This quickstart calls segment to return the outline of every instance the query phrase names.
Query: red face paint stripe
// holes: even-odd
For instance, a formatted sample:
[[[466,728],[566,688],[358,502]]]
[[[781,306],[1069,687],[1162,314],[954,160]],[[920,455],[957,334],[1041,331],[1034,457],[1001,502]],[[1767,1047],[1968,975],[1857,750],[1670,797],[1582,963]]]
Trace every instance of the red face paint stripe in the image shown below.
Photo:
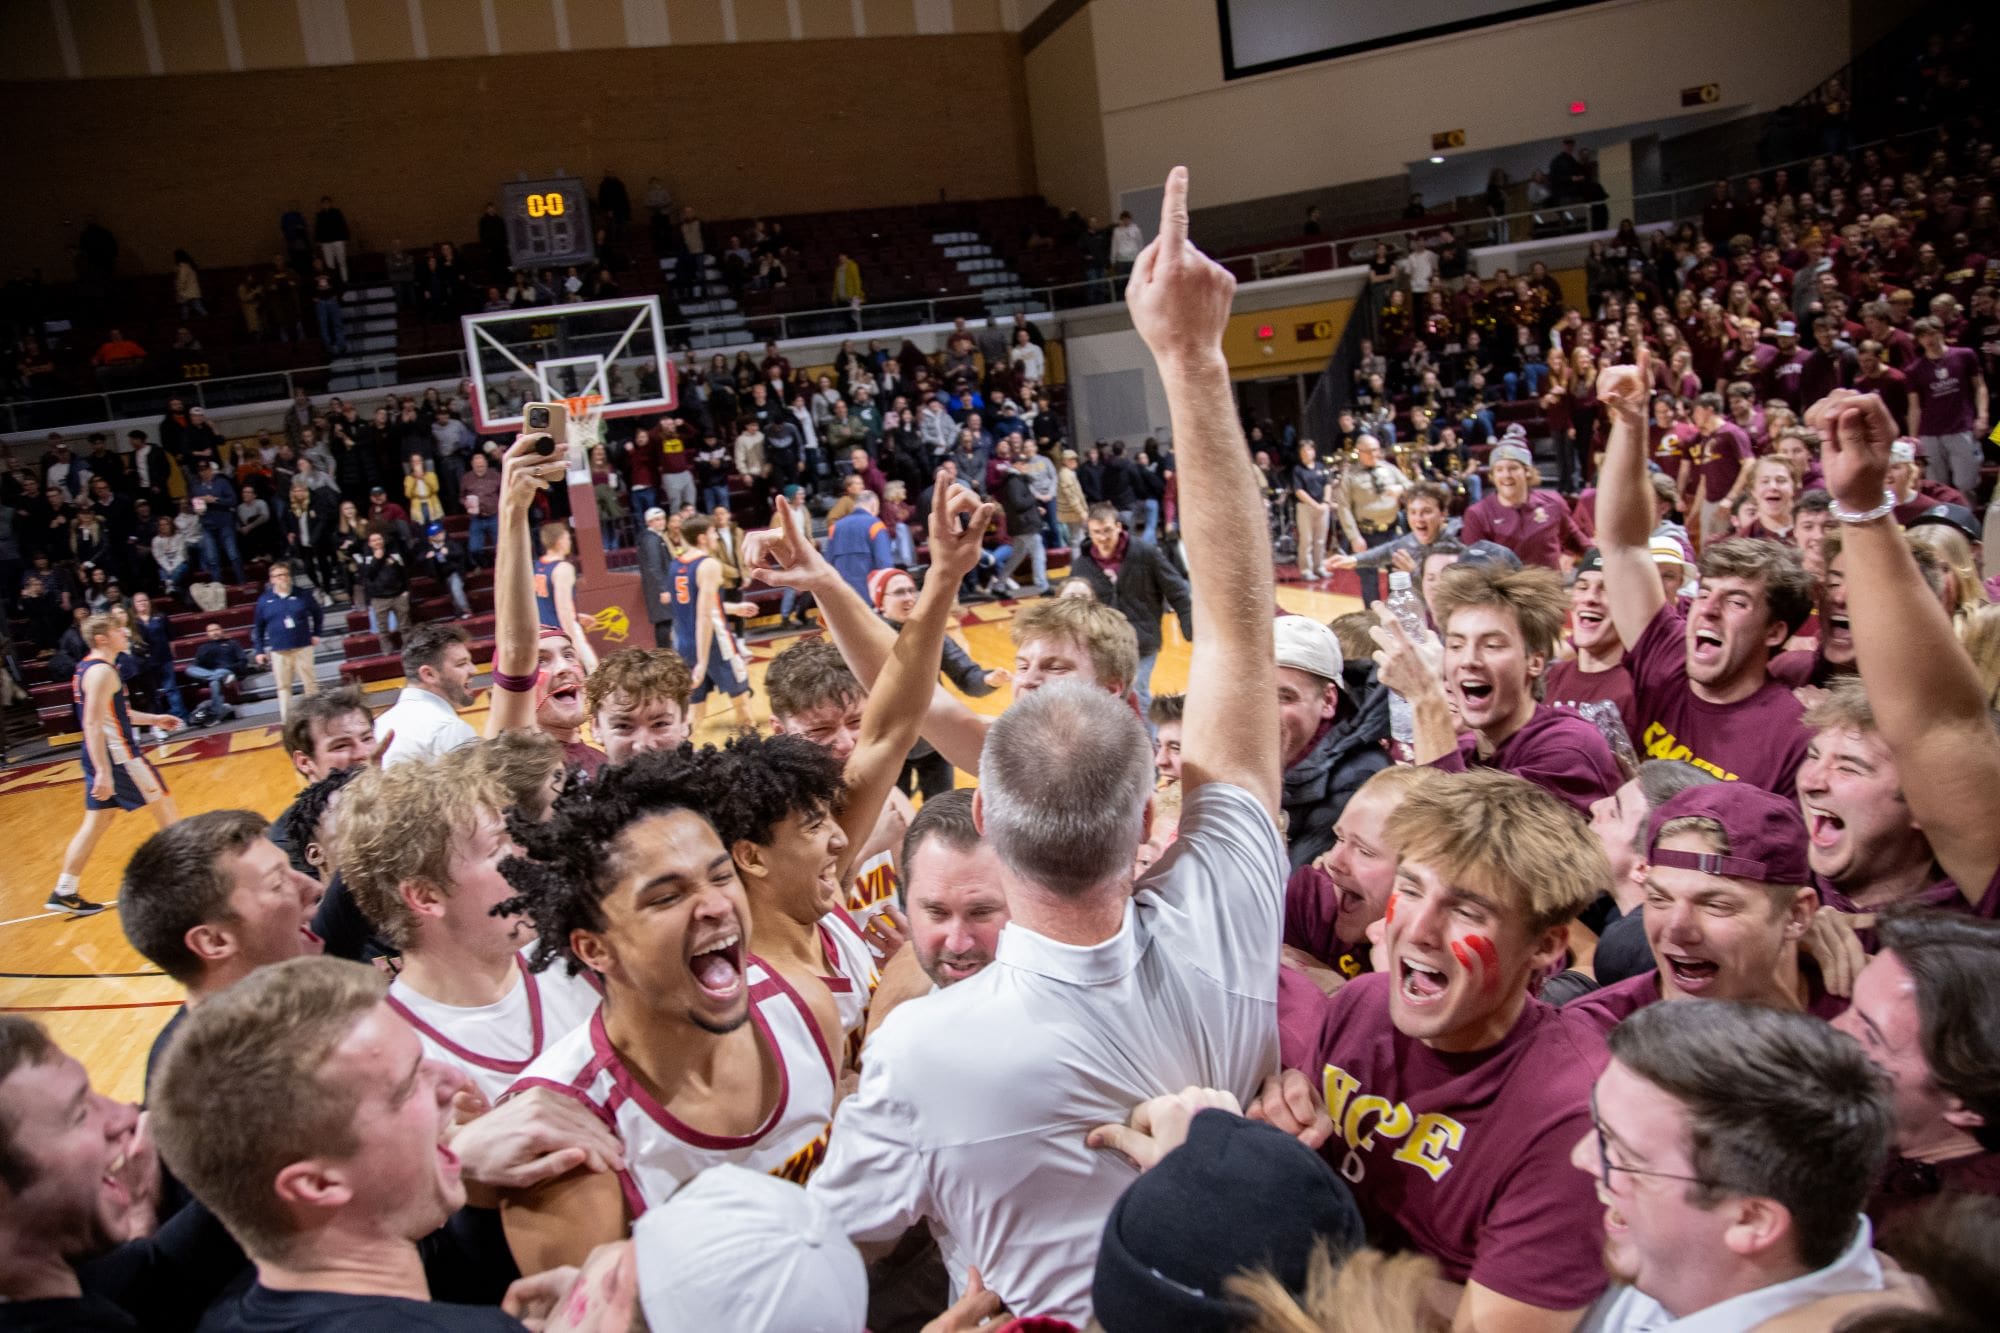
[[[1499,962],[1496,947],[1490,939],[1482,935],[1468,935],[1466,942],[1472,951],[1478,955],[1484,967],[1483,985],[1489,987],[1498,986],[1500,978]]]
[[[1464,945],[1458,941],[1450,941],[1448,948],[1461,967],[1468,972],[1473,971],[1473,965],[1470,957]]]
[[[1384,921],[1393,922],[1396,908],[1396,895],[1392,892],[1385,902]]]

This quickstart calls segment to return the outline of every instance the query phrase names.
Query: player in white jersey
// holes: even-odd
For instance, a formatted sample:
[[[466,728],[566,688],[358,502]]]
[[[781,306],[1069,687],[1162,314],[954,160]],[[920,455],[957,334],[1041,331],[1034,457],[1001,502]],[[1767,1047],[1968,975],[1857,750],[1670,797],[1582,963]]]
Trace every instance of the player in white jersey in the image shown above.
[[[533,965],[545,975],[586,970],[601,980],[605,995],[593,1019],[532,1062],[515,1086],[548,1086],[602,1111],[626,1150],[623,1177],[579,1172],[502,1200],[502,1216],[512,1254],[526,1272],[583,1260],[594,1245],[622,1238],[635,1215],[671,1194],[676,1182],[719,1161],[756,1166],[803,1180],[824,1150],[833,1107],[837,1014],[823,985],[796,986],[751,953],[753,917],[734,861],[701,811],[719,800],[723,763],[716,751],[685,749],[645,753],[602,769],[590,787],[564,794],[547,822],[520,830],[527,855],[504,862],[503,873],[519,894],[501,905],[535,922]]]
[[[388,943],[401,951],[400,967],[386,1000],[415,1029],[431,1057],[463,1070],[490,1104],[501,1096],[533,1060],[591,1017],[600,994],[586,979],[560,971],[531,976],[519,951],[533,936],[524,917],[493,912],[515,892],[500,872],[501,861],[520,852],[505,830],[506,796],[481,760],[483,741],[434,759],[412,760],[388,769],[370,769],[343,791],[339,832],[341,875],[364,915]]]
[[[602,1010],[532,1063],[513,1085],[517,1091],[540,1086],[580,1102],[612,1127],[625,1150],[626,1166],[618,1175],[625,1208],[633,1219],[670,1198],[682,1185],[711,1166],[727,1163],[772,1174],[803,1185],[826,1152],[837,1070],[813,1012],[795,989],[752,956],[745,956],[743,977],[748,989],[750,1022],[779,1075],[779,1099],[763,1122],[744,1135],[716,1135],[689,1126],[659,1102],[624,1063],[608,1037]]]
[[[800,736],[829,751],[842,766],[848,762],[860,738],[868,695],[833,644],[826,639],[809,639],[793,644],[773,659],[765,679],[765,692],[771,709],[773,734]],[[845,890],[844,907],[867,932],[875,915],[893,907],[898,895],[896,852],[914,814],[914,807],[900,788],[892,787],[873,828],[863,839]]]
[[[860,935],[863,928],[883,937],[885,955],[900,941],[900,932],[881,933],[876,916],[859,928],[842,907],[857,858],[873,831],[913,743],[935,687],[946,628],[959,579],[978,562],[980,538],[997,509],[940,477],[930,521],[930,571],[917,604],[862,710],[857,733],[845,754],[803,736],[743,737],[731,742],[721,756],[716,802],[706,810],[732,854],[755,909],[757,954],[799,988],[815,984],[833,993],[840,1006],[840,1031],[829,1034],[829,1047],[846,1047],[847,1064],[856,1064],[869,1000],[879,980],[877,954]],[[746,571],[770,560],[784,568],[800,556],[765,532],[746,543]],[[817,674],[831,676],[831,662]]]

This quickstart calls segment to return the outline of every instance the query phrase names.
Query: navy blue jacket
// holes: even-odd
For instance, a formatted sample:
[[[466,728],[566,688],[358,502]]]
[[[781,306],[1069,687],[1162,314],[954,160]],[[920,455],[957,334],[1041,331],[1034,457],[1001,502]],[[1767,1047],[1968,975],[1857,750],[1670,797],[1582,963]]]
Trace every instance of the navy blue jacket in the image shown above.
[[[254,652],[286,651],[308,646],[322,632],[322,613],[317,601],[311,596],[295,590],[289,596],[281,597],[267,586],[256,603],[252,642]]]

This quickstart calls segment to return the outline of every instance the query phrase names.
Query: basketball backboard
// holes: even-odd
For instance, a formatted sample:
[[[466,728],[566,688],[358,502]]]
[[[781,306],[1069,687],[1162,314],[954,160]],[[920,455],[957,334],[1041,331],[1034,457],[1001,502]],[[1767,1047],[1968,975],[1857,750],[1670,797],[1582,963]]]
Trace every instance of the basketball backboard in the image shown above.
[[[658,297],[646,296],[471,314],[461,320],[478,428],[484,433],[518,428],[527,402],[596,397],[602,416],[611,417],[670,411],[678,405],[675,369],[668,352]]]

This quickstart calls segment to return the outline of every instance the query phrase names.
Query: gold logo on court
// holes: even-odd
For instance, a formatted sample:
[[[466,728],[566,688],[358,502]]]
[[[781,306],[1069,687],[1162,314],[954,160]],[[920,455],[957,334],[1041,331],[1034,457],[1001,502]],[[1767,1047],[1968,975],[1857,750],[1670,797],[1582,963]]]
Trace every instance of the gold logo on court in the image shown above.
[[[620,643],[629,638],[630,622],[626,612],[616,605],[604,608],[589,619],[589,626],[609,642]]]

